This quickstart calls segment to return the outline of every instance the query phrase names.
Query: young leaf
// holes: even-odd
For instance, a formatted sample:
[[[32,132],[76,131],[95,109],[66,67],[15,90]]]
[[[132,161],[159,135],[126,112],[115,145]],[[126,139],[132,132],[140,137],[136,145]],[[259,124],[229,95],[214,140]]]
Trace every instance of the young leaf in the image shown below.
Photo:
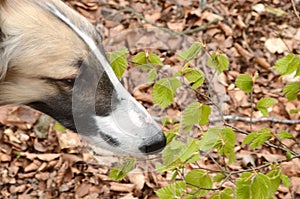
[[[220,182],[226,178],[226,176],[224,174],[220,173],[216,175],[215,175],[213,179],[213,182]]]
[[[182,123],[181,123],[183,127],[183,131],[186,132],[190,131],[193,126],[193,125],[197,124],[204,125],[208,123],[209,121],[208,117],[209,117],[211,110],[209,106],[200,104],[199,102],[195,102],[191,104],[184,110],[183,116]]]
[[[186,185],[184,181],[178,181],[174,183],[173,183],[162,188],[156,191],[155,192],[160,199],[173,199],[182,198],[183,193],[184,194],[186,187]]]
[[[278,133],[278,137],[281,139],[294,139],[293,135],[288,132],[284,131]]]
[[[233,189],[227,188],[223,189],[225,190],[219,191],[217,192],[210,197],[210,199],[234,199],[232,196],[234,192]]]
[[[270,186],[271,182],[268,176],[259,173],[257,174],[253,174],[249,172],[246,172],[241,175],[241,177],[236,180],[236,197],[240,199],[264,199],[268,198]]]
[[[298,94],[300,91],[300,82],[292,82],[288,84],[287,84],[284,89],[283,92],[285,96],[286,96],[289,101],[296,99]]]
[[[266,199],[268,197],[270,189],[271,182],[268,176],[258,173],[255,177],[252,182],[251,189],[251,194],[253,199]]]
[[[132,169],[134,165],[135,161],[134,159],[129,159],[131,160],[126,160],[120,167],[116,167],[112,168],[110,173],[109,176],[111,179],[116,180],[122,180],[131,169],[132,171]]]
[[[199,52],[200,52],[203,47],[203,45],[201,43],[197,42],[193,44],[192,45],[189,49],[183,50],[179,56],[177,58],[182,61],[184,60],[188,62],[192,60],[196,56],[197,56]]]
[[[252,91],[253,86],[253,82],[251,76],[247,74],[242,74],[238,76],[236,80],[236,86],[248,94]]]
[[[253,176],[253,174],[249,172],[246,172],[242,174],[241,177],[236,180],[236,198],[243,199],[252,199],[251,194],[251,183]]]
[[[214,67],[218,70],[218,74],[221,74],[224,70],[228,70],[229,64],[228,58],[225,55],[216,53],[215,51],[209,58],[207,63],[209,64],[207,65]]]
[[[152,94],[153,100],[155,104],[160,105],[163,109],[165,108],[173,102],[174,97],[176,93],[177,87],[178,89],[181,85],[181,83],[178,79],[174,78],[169,78],[171,79],[164,78],[155,83]]]
[[[183,73],[187,80],[191,83],[193,83],[192,88],[195,89],[199,88],[204,82],[205,78],[205,77],[201,71],[191,68],[188,68],[184,69]]]
[[[194,169],[196,170],[192,170],[186,175],[185,179],[186,183],[189,187],[198,189],[199,188],[212,188],[213,184],[212,180],[210,176],[206,171],[202,170]],[[201,191],[197,191],[197,197],[200,197],[204,195],[210,191],[208,190],[199,190]]]
[[[155,82],[155,80],[157,76],[157,70],[155,68],[151,69],[148,73],[148,76],[147,83],[152,83],[154,80]]]
[[[61,132],[67,131],[66,130],[66,128],[60,124],[60,123],[56,121],[54,126],[54,130]]]
[[[290,114],[296,114],[300,113],[300,108],[298,109],[294,109],[290,110]]]
[[[221,133],[222,129],[219,127],[215,127],[213,128],[209,128],[208,131],[203,133],[203,137],[200,142],[200,149],[203,151],[208,151],[214,148],[215,145],[218,141],[220,137],[219,134]]]
[[[213,127],[215,128],[210,128],[207,132],[203,133],[203,137],[200,142],[200,149],[204,151],[208,151],[214,148],[222,155],[224,155],[229,158],[229,164],[233,163],[235,160],[235,154],[234,150],[235,142],[236,138],[234,133],[231,129],[227,128],[223,129],[219,127]]]
[[[236,158],[235,154],[234,149],[236,138],[234,133],[230,128],[226,128],[222,130],[220,136],[221,143],[219,146],[215,146],[218,151],[221,155],[225,155],[229,160],[228,164],[232,164],[236,159]]]
[[[282,182],[285,187],[289,187],[291,183],[290,178],[287,176],[283,174],[282,173],[280,177]]]
[[[163,64],[160,58],[155,54],[149,54],[148,59],[149,59],[149,63],[153,65],[163,66]]]
[[[255,149],[260,146],[266,141],[270,139],[272,136],[271,130],[267,128],[263,128],[257,132],[253,132],[246,136],[243,142],[243,144],[250,144],[250,147],[253,149]]]
[[[300,65],[300,57],[297,56],[293,54],[288,54],[288,55],[276,61],[274,68],[282,75],[287,75],[292,73],[299,69]]]
[[[270,186],[269,190],[269,194],[268,198],[272,198],[276,192],[280,184],[281,180],[281,178],[280,178],[282,174],[281,171],[281,169],[276,169],[272,170],[265,175],[269,177],[271,183]]]
[[[133,57],[132,61],[137,64],[140,65],[148,64],[147,63],[146,54],[145,52],[141,52],[137,54]]]
[[[121,48],[120,50],[113,52],[107,55],[107,57],[110,63],[113,70],[118,78],[120,79],[125,71],[127,67],[128,63],[126,57],[127,53],[128,55],[128,50],[125,48]]]
[[[262,100],[261,98],[257,104],[257,109],[260,110],[261,113],[265,116],[269,116],[269,114],[267,108],[271,107],[273,105],[277,102],[275,99],[269,98],[262,98]]]
[[[198,151],[199,147],[199,141],[194,139],[189,139],[187,143],[182,142],[177,140],[174,140],[168,144],[163,152],[162,157],[164,165],[160,168],[157,170],[162,171],[164,171],[168,169],[171,169],[175,167],[179,167],[184,164],[186,163],[193,162],[199,160],[199,155]]]

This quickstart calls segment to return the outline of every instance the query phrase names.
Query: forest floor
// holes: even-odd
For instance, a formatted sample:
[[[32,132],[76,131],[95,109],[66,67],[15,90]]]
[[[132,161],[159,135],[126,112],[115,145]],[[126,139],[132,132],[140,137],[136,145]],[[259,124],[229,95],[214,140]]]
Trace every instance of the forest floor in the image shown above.
[[[294,80],[292,76],[281,79],[279,73],[272,68],[277,60],[288,53],[300,54],[300,18],[295,15],[295,10],[300,11],[300,1],[278,0],[263,1],[259,0],[222,0],[218,1],[172,0],[157,1],[147,0],[65,0],[65,2],[90,20],[102,35],[105,49],[108,53],[126,46],[131,57],[141,51],[153,52],[162,57],[165,65],[162,69],[166,74],[173,74],[182,69],[182,65],[176,58],[179,52],[188,47],[195,41],[201,41],[206,45],[205,52],[194,64],[203,71],[208,80],[213,77],[213,70],[206,65],[207,52],[218,51],[227,55],[230,62],[229,70],[210,81],[210,90],[207,85],[199,88],[199,92],[211,95],[220,106],[230,125],[248,132],[255,132],[265,127],[271,128],[272,132],[289,131],[296,139],[284,141],[284,145],[300,154],[300,116],[289,112],[293,109],[300,109],[300,100],[289,101],[283,96],[282,91],[285,84]],[[154,172],[152,160],[147,160],[147,168],[140,164],[122,181],[113,181],[108,176],[110,166],[117,163],[119,157],[105,165],[96,161],[90,148],[75,134],[68,130],[63,132],[56,129],[52,124],[43,129],[39,125],[44,117],[39,113],[28,108],[11,106],[0,108],[0,198],[87,198],[118,198],[127,199],[140,198],[153,199],[157,198],[154,191],[170,183],[171,174]],[[198,99],[195,93],[180,89],[174,103],[163,111],[154,105],[151,97],[152,85],[147,84],[147,73],[130,63],[123,79],[124,85],[133,95],[140,102],[156,117],[167,117],[175,119],[181,118],[181,111],[189,104]],[[279,149],[266,146],[253,150],[241,145],[244,135],[238,133],[235,148],[238,161],[229,167],[233,170],[240,170],[259,166],[265,163],[285,158],[285,153]],[[265,121],[258,110],[252,109],[249,97],[242,91],[236,88],[234,83],[237,76],[244,73],[253,75],[257,72],[259,76],[255,83],[252,102],[257,103],[262,97],[270,97],[278,101],[270,110],[269,120]],[[300,198],[300,159],[295,159],[281,164],[284,174],[290,177],[292,185],[288,188],[281,185],[275,196],[281,199]],[[198,163],[208,168],[217,169],[217,165],[208,157],[203,157]],[[218,112],[214,111],[210,120],[219,118]],[[252,116],[255,120],[252,125],[245,118]],[[218,125],[217,121],[211,121],[210,126]],[[165,126],[163,130],[167,131],[173,126]],[[294,120],[294,124],[287,123],[286,120]],[[98,157],[99,161],[106,162],[104,158]]]

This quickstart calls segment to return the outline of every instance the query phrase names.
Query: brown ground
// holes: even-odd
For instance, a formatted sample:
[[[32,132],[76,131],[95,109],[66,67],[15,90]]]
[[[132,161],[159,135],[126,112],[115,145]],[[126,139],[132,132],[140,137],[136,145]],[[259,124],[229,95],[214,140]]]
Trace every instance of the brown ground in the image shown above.
[[[94,23],[103,36],[106,50],[111,51],[123,46],[127,47],[132,55],[140,50],[147,49],[158,54],[164,58],[164,63],[171,67],[161,69],[168,74],[173,74],[183,67],[176,60],[176,53],[193,41],[199,39],[206,44],[207,52],[218,50],[226,54],[230,61],[230,70],[219,76],[218,80],[211,81],[211,94],[217,103],[221,104],[225,114],[249,117],[251,112],[251,105],[247,96],[234,86],[235,78],[241,73],[253,74],[258,71],[259,77],[256,82],[254,92],[254,103],[262,97],[271,97],[279,101],[270,111],[270,117],[295,120],[300,119],[299,114],[289,114],[290,110],[300,108],[299,98],[289,103],[282,95],[282,88],[288,82],[292,81],[291,77],[279,80],[279,74],[272,69],[276,60],[289,52],[300,53],[300,19],[295,16],[292,1],[285,0],[257,1],[238,0],[204,1],[190,1],[186,0],[168,1],[134,0],[130,1],[120,0],[97,1],[93,0],[66,0],[66,2]],[[0,108],[0,198],[127,198],[157,198],[153,191],[165,185],[170,174],[158,174],[154,172],[142,172],[140,166],[122,182],[111,181],[107,176],[109,171],[108,167],[97,165],[87,147],[82,145],[77,135],[68,131],[64,133],[46,128],[48,135],[36,133],[38,126],[37,121],[40,115],[32,110],[16,107]],[[180,118],[180,111],[196,98],[193,94],[181,88],[175,102],[163,112],[152,106],[151,91],[152,87],[145,84],[146,73],[130,65],[124,79],[125,85],[132,93],[140,101],[155,115],[176,118]],[[266,147],[253,151],[239,145],[245,136],[238,134],[236,148],[238,161],[229,167],[238,170],[260,165],[266,162],[285,158],[284,153],[277,149]],[[300,159],[281,164],[284,173],[291,177],[292,185],[289,189],[282,186],[276,194],[276,198],[285,198],[300,197]],[[296,139],[292,141],[286,141],[284,144],[299,153],[300,124],[289,124],[274,122],[259,122],[252,125],[253,131],[266,127],[271,128],[274,133],[283,130],[289,131]],[[205,65],[207,57],[203,56],[195,65],[203,70],[207,77],[211,77],[212,71]],[[248,122],[230,120],[230,124],[249,132],[251,127]],[[217,167],[209,158],[203,157],[199,164],[209,168]],[[260,113],[254,109],[253,118],[261,118]],[[183,33],[188,37],[174,36],[176,32]],[[300,2],[295,0],[297,10],[300,10]],[[207,94],[207,88],[203,87],[200,91]],[[150,28],[144,32],[135,28]],[[208,27],[204,25],[213,21]],[[218,117],[218,113],[211,116]]]

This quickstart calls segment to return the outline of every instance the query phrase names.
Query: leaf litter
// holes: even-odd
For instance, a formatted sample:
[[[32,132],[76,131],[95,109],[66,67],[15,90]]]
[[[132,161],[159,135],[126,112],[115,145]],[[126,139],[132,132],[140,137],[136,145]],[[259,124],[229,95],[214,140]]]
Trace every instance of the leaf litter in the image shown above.
[[[168,64],[169,68],[162,68],[162,72],[173,74],[182,68],[176,60],[177,55],[173,52],[187,46],[181,38],[162,31],[134,32],[128,30],[140,27],[154,27],[149,22],[155,23],[157,26],[170,28],[173,32],[188,31],[192,33],[194,38],[199,38],[204,42],[209,50],[220,50],[228,56],[230,63],[230,70],[224,73],[221,84],[215,83],[211,90],[216,90],[226,97],[221,100],[223,110],[227,115],[251,116],[251,104],[248,97],[233,85],[238,74],[246,73],[252,75],[257,71],[260,77],[256,80],[254,102],[258,102],[263,96],[277,99],[279,103],[275,104],[270,111],[270,116],[285,119],[299,119],[299,114],[290,114],[290,110],[300,108],[300,101],[287,102],[279,88],[283,88],[284,82],[278,81],[279,75],[271,68],[277,59],[289,52],[300,53],[300,27],[299,22],[292,14],[292,6],[290,1],[274,1],[263,4],[256,1],[205,1],[202,6],[196,1],[129,1],[66,0],[67,4],[75,9],[94,23],[103,36],[106,49],[111,52],[115,48],[127,46],[132,55],[152,45],[150,51],[164,58],[163,62]],[[146,172],[137,168],[136,172],[130,173],[122,182],[116,182],[108,178],[109,166],[99,166],[88,146],[81,143],[81,138],[69,131],[61,132],[54,130],[52,125],[43,131],[44,135],[36,134],[34,129],[40,116],[38,112],[22,107],[1,107],[0,112],[0,194],[1,198],[59,198],[156,198],[154,191],[163,186],[167,185],[169,174],[153,172]],[[180,112],[198,97],[181,88],[180,95],[189,97],[175,98],[175,102],[164,111],[155,108],[151,98],[152,88],[142,76],[147,77],[146,72],[136,69],[129,64],[124,80],[126,86],[143,105],[147,107],[152,114],[160,117],[169,115],[173,118],[180,118]],[[237,135],[236,150],[238,161],[229,166],[234,170],[238,170],[261,165],[266,161],[275,161],[283,158],[284,154],[279,150],[264,147],[254,152],[241,145],[244,135]],[[292,186],[288,189],[281,186],[276,194],[276,198],[291,198],[291,193],[300,194],[299,160],[282,163],[283,173],[291,177]],[[253,125],[253,132],[266,127],[271,128],[274,132],[289,131],[296,139],[283,142],[288,146],[292,147],[299,153],[300,124],[290,125],[271,123],[261,123]],[[202,167],[212,169],[218,169],[214,163],[207,157],[203,157],[197,163]],[[202,31],[195,31],[196,28],[215,19],[219,20],[217,24],[213,24]],[[250,126],[238,121],[231,123],[235,126],[250,131]],[[200,64],[200,68],[204,71],[206,76],[212,72],[204,64]],[[136,12],[126,10],[125,6],[134,8]],[[255,109],[254,116],[261,117]],[[137,13],[143,15],[145,20],[139,17]],[[118,34],[118,38],[110,36]],[[211,153],[219,162],[218,157]],[[190,170],[195,165],[190,164]],[[200,92],[207,92],[200,88]],[[300,10],[299,3],[296,8]]]

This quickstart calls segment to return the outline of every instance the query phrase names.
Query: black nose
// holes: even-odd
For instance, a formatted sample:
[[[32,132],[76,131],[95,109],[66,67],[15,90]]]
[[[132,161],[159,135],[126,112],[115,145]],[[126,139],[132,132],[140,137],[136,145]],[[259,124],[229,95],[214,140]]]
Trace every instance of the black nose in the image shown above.
[[[145,154],[149,155],[152,154],[157,153],[163,150],[166,145],[166,139],[165,135],[161,132],[159,133],[158,133],[149,140],[151,141],[145,142],[140,148],[139,146],[139,150]]]

